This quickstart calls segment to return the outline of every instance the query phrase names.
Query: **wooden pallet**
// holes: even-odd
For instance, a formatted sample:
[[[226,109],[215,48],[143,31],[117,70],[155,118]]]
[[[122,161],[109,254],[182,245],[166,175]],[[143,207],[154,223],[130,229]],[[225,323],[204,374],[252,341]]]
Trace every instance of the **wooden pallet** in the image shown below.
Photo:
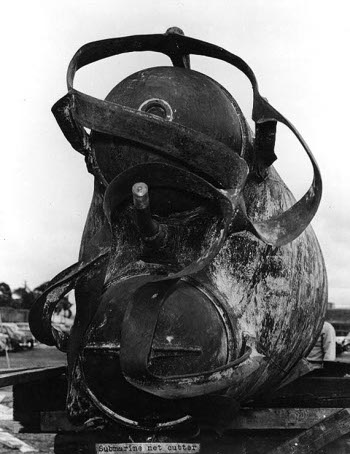
[[[331,364],[328,369],[298,379],[275,392],[270,396],[262,396],[246,403],[234,418],[224,434],[218,435],[203,429],[199,441],[202,446],[201,453],[235,454],[309,454],[314,453],[341,454],[350,453],[350,377],[341,377],[348,372],[349,366]],[[55,453],[59,454],[67,451],[68,447],[71,452],[94,452],[95,443],[103,441],[103,434],[90,433],[78,433],[68,420],[64,411],[67,386],[63,367],[13,371],[0,374],[0,386],[13,385],[14,403],[14,416],[27,431],[40,431],[44,433],[57,432]],[[326,376],[330,373],[335,374],[335,368],[339,376]],[[85,451],[81,451],[81,446],[85,446]]]

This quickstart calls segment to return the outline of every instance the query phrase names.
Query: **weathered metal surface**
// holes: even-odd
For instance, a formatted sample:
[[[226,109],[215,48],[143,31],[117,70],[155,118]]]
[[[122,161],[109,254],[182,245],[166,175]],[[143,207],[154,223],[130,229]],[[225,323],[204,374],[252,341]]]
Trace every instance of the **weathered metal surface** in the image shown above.
[[[316,238],[309,224],[318,207],[322,191],[321,177],[315,159],[297,130],[260,95],[254,74],[244,60],[216,46],[173,33],[163,35],[144,35],[100,41],[83,46],[72,59],[67,75],[68,93],[52,109],[65,135],[75,149],[85,155],[88,169],[95,177],[95,189],[82,240],[79,262],[57,276],[33,308],[30,321],[38,339],[67,350],[69,386],[67,404],[70,417],[79,424],[96,415],[136,428],[151,430],[168,429],[196,417],[199,408],[210,413],[213,401],[234,403],[246,400],[258,392],[278,386],[311,347],[321,327],[327,299],[327,284],[323,258]],[[148,50],[161,52],[169,56],[176,67],[149,68],[132,75],[116,86],[103,102],[73,89],[74,74],[80,68],[102,58],[127,52]],[[313,166],[314,180],[308,192],[297,203],[271,164],[275,161],[274,147],[277,121],[290,128],[304,148]],[[235,66],[247,76],[253,87],[253,119],[256,124],[255,139],[234,98],[215,81],[188,68],[190,53],[221,59]],[[51,314],[59,297],[75,287],[78,314],[69,338],[64,338],[50,327]],[[132,186],[141,183],[148,186],[150,206],[134,192],[134,208]],[[84,127],[93,130],[89,136]]]

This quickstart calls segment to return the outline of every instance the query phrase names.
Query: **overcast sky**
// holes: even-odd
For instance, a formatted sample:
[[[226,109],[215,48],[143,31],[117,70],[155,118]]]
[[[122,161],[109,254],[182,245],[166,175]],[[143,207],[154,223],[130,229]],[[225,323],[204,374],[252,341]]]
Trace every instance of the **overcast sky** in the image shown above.
[[[219,45],[241,56],[255,71],[262,95],[294,124],[308,142],[320,166],[324,183],[324,196],[313,224],[325,256],[329,280],[329,300],[339,305],[350,305],[349,265],[350,261],[349,201],[350,193],[349,158],[349,47],[350,37],[348,1],[296,0],[242,0],[238,1],[202,0],[153,1],[139,0],[82,0],[22,1],[2,3],[1,50],[1,128],[0,281],[6,281],[13,289],[26,281],[31,288],[37,286],[77,260],[80,240],[92,193],[93,179],[86,171],[83,157],[73,150],[63,136],[50,111],[52,104],[66,93],[65,77],[68,64],[75,51],[86,42],[134,34],[163,33],[170,26],[180,26],[187,35]],[[142,68],[170,64],[165,57],[154,54],[138,54],[107,59],[84,69],[77,75],[77,88],[102,99],[124,77]],[[311,167],[294,138],[280,127],[278,132],[277,161],[276,167],[295,194],[300,197],[311,184]],[[249,84],[244,77],[226,64],[199,57],[192,59],[192,67],[213,77],[225,86],[238,101],[249,118],[251,111],[251,94]]]

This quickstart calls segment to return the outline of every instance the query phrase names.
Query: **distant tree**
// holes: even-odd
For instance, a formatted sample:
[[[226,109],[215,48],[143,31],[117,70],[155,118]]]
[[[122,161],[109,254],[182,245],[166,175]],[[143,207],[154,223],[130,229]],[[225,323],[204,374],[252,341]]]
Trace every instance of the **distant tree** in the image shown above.
[[[2,282],[1,284],[0,282],[0,306],[10,306],[12,301],[12,292],[10,286],[6,283]]]
[[[47,281],[37,287],[33,290],[31,290],[25,281],[23,287],[16,288],[12,293],[10,286],[4,282],[0,284],[0,306],[8,306],[12,307],[16,309],[30,309],[35,301],[50,285],[50,281]],[[66,296],[61,298],[56,306],[55,311],[58,315],[62,311],[64,311],[66,317],[70,318],[72,314],[71,308],[72,304]]]
[[[12,293],[18,297],[15,300],[14,298],[15,304],[12,305],[17,308],[26,309],[30,309],[32,306],[37,296],[34,291],[30,290],[30,289],[25,282],[23,287],[16,288]]]
[[[38,286],[34,289],[34,292],[37,292],[39,296],[41,294],[49,288],[50,284],[51,281],[47,281]]]
[[[58,315],[61,311],[64,311],[64,313],[67,318],[71,318],[72,317],[72,313],[71,309],[72,303],[71,304],[67,296],[61,298],[57,305],[55,309],[55,311]]]

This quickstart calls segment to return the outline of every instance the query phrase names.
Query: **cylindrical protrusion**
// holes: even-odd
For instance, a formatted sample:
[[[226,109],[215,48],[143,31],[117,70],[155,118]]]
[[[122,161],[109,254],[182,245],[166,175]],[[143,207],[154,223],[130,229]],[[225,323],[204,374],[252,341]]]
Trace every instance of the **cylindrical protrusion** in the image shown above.
[[[134,184],[132,188],[133,200],[134,205],[136,213],[136,219],[138,227],[142,237],[146,240],[151,240],[158,235],[160,229],[158,223],[153,219],[151,215],[149,199],[148,190],[148,185],[142,182]]]
[[[179,54],[179,52],[175,51],[170,57],[174,66],[190,69],[190,57],[188,54],[184,55]],[[168,28],[166,32],[166,35],[178,35],[185,36],[183,30],[178,27],[174,26],[169,28]]]
[[[166,34],[172,34],[170,33],[177,34],[184,36],[185,35],[183,30],[180,28],[176,26],[172,26],[174,27],[171,27],[166,30]]]
[[[148,188],[147,184],[146,184],[142,182],[138,182],[140,183],[135,183],[132,188],[133,200],[134,205],[136,209],[144,209],[148,207],[149,207],[149,201]]]

